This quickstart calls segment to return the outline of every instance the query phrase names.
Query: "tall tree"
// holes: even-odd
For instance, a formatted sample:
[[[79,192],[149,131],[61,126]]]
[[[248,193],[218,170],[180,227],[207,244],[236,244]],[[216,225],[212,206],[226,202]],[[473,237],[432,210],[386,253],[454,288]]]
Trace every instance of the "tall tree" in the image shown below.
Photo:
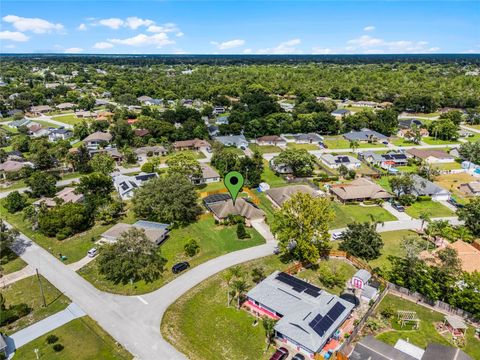
[[[381,250],[383,246],[383,240],[376,230],[376,223],[367,222],[361,223],[354,222],[348,225],[346,230],[342,233],[342,241],[339,246],[340,250],[346,251],[355,256],[367,260],[372,260],[378,258],[381,254]]]
[[[89,163],[93,171],[108,175],[114,171],[115,167],[115,162],[111,156],[107,153],[101,152],[103,153],[98,153],[93,156]]]
[[[273,160],[276,165],[283,165],[291,168],[295,176],[310,176],[313,172],[316,161],[314,156],[310,154],[307,150],[303,149],[288,149],[283,151]]]
[[[282,253],[290,255],[296,259],[306,263],[316,263],[319,259],[322,253],[330,248],[330,236],[328,232],[329,224],[333,219],[333,214],[330,201],[325,198],[311,196],[313,195],[298,192],[285,202],[280,210],[275,213],[275,218],[272,226],[272,230],[279,242],[279,246]]]

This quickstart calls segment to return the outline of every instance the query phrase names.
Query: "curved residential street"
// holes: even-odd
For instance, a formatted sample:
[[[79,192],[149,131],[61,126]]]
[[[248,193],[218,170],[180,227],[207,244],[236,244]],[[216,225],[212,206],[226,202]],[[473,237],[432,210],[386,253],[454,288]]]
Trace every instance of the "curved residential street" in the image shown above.
[[[229,267],[251,260],[267,256],[273,253],[275,242],[270,239],[266,244],[234,252],[215,258],[184,273],[156,291],[140,296],[125,296],[110,294],[99,290],[75,272],[73,268],[65,265],[47,251],[39,246],[22,233],[15,244],[14,249],[31,268],[37,268],[44,277],[67,296],[114,338],[137,358],[144,360],[168,360],[185,359],[185,356],[164,340],[160,332],[160,323],[167,308],[182,295],[209,277]],[[377,227],[380,232],[420,228],[421,220],[400,220],[386,223]],[[451,217],[446,219],[455,224],[459,222],[457,218]]]

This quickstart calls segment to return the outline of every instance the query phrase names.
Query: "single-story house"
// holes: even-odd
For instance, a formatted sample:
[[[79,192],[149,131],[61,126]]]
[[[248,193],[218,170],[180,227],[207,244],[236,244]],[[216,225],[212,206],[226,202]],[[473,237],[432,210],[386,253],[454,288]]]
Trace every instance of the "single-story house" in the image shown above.
[[[78,203],[83,202],[84,198],[83,194],[75,194],[75,188],[71,187],[67,187],[56,193],[53,198],[46,197],[42,197],[38,200],[33,203],[33,205],[39,206],[43,203],[48,207],[53,207],[57,205],[56,199],[59,199],[63,203]]]
[[[480,183],[479,181],[475,181],[473,182],[462,184],[459,186],[459,190],[469,196],[480,196]]]
[[[279,174],[291,174],[293,173],[293,169],[288,165],[281,163],[275,163],[275,158],[273,158],[269,161],[269,165],[271,169],[275,172]]]
[[[342,328],[343,323],[347,320],[354,308],[354,304],[302,280],[283,272],[275,271],[246,294],[247,300],[243,306],[258,317],[266,316],[277,321],[274,328],[276,340],[295,349],[310,358],[320,353],[331,338],[344,335]]]
[[[42,114],[53,110],[52,109],[49,105],[40,105],[38,106],[33,106],[30,108],[30,112],[34,114]]]
[[[215,106],[213,109],[212,113],[215,115],[218,114],[222,114],[226,112],[226,109],[224,107],[220,106]]]
[[[391,167],[404,166],[408,164],[408,158],[406,154],[402,152],[389,152],[385,154],[378,154],[373,151],[364,151],[366,152],[359,153],[359,157],[371,164],[380,166],[381,167],[387,169]]]
[[[291,186],[286,186],[274,188],[271,188],[265,191],[267,198],[272,202],[275,207],[280,208],[284,202],[288,200],[295,194],[299,192],[309,194],[316,197],[325,195],[323,191],[314,189],[307,185],[293,185]]]
[[[410,141],[414,139],[415,135],[411,129],[400,129],[397,133],[397,135],[398,137],[403,138]],[[420,128],[419,131],[420,136],[423,137],[428,137],[429,135],[429,131],[425,128]]]
[[[157,156],[163,156],[167,155],[168,151],[162,146],[144,146],[146,147],[141,147],[134,150],[135,153],[139,162],[143,162],[147,161],[148,157]]]
[[[61,103],[57,105],[56,106],[57,109],[62,110],[71,109],[77,106],[76,104],[67,102],[65,103]]]
[[[277,101],[277,102],[284,111],[288,112],[292,112],[295,107],[295,104],[283,101]]]
[[[465,242],[461,240],[458,240],[453,243],[449,244],[448,246],[456,251],[461,264],[462,270],[468,272],[472,273],[476,271],[480,272],[480,243],[474,242],[471,244]]]
[[[96,99],[95,102],[95,106],[104,106],[109,104],[109,101],[102,99]]]
[[[407,150],[407,154],[411,157],[424,161],[429,164],[447,163],[451,163],[455,161],[455,157],[441,150],[429,149],[420,149],[414,148]]]
[[[154,100],[151,97],[147,96],[143,95],[145,96],[141,96],[137,98],[138,101],[143,104],[148,101]]]
[[[365,178],[359,178],[347,184],[332,185],[329,190],[334,195],[342,202],[355,201],[359,201],[381,199],[387,199],[393,196],[380,186],[373,182]]]
[[[173,146],[175,150],[194,150],[207,149],[207,150],[211,148],[210,144],[207,141],[196,138],[195,139],[189,140],[177,141],[173,143]]]
[[[292,136],[296,144],[312,144],[321,145],[323,142],[324,138],[321,136],[315,133],[301,133],[297,134],[293,134]]]
[[[344,138],[350,141],[369,142],[384,141],[388,140],[388,137],[376,131],[371,130],[366,128],[365,128],[358,131],[352,131],[348,133],[343,134]]]
[[[346,116],[351,114],[351,111],[347,109],[337,109],[333,111],[330,114],[335,117],[335,118],[340,119]]]
[[[219,127],[215,125],[209,125],[207,128],[210,136],[213,137],[218,135],[220,131],[219,132]]]
[[[349,155],[333,155],[328,153],[321,155],[320,160],[327,166],[334,169],[340,168],[342,165],[350,169],[355,169],[361,167],[361,161],[356,158]]]
[[[223,200],[219,200],[214,202],[207,198],[204,199],[204,202],[208,210],[212,212],[215,219],[221,221],[226,219],[230,215],[240,215],[246,219],[246,223],[249,227],[251,225],[251,221],[258,220],[263,220],[265,217],[265,213],[255,205],[248,201],[243,198],[237,198],[234,206],[232,199],[228,194],[228,198],[223,196]],[[217,198],[217,195],[210,195]]]
[[[414,126],[416,126],[420,128],[423,127],[423,123],[419,120],[417,119],[411,118],[409,119],[405,119],[399,120],[398,127],[401,129],[410,129]]]
[[[122,199],[124,200],[132,198],[135,189],[137,189],[143,185],[147,181],[153,178],[158,177],[158,173],[140,173],[140,174],[132,176],[125,175],[121,174],[114,174],[112,177],[114,186],[117,191]]]
[[[144,101],[143,104],[151,106],[154,105],[159,106],[163,105],[163,99],[158,99],[152,98],[152,99]]]
[[[74,113],[77,118],[92,118],[96,117],[96,113],[91,111],[81,110],[79,111],[77,111]]]
[[[23,118],[23,119],[12,121],[7,125],[11,128],[18,129],[19,127],[31,125],[32,121],[26,118]]]
[[[223,116],[218,116],[220,117],[216,118],[215,123],[217,125],[228,125],[229,123],[229,117],[225,115]]]
[[[200,165],[202,174],[201,178],[195,179],[194,178],[193,183],[197,185],[202,184],[206,184],[216,182],[220,182],[221,178],[217,171],[216,172],[213,168],[206,164],[202,164]]]
[[[7,349],[8,347],[6,342],[2,333],[0,333],[0,353],[2,353],[3,354],[6,359],[7,357]]]
[[[48,140],[52,142],[59,140],[66,140],[72,137],[73,136],[73,132],[70,130],[63,128],[57,128],[59,129],[55,129],[51,130],[49,135],[48,136]]]
[[[350,105],[357,107],[362,107],[375,108],[379,106],[380,105],[376,102],[372,101],[358,101],[354,102]]]
[[[92,158],[95,154],[101,153],[105,153],[111,156],[111,157],[115,162],[119,164],[120,163],[124,160],[124,157],[122,153],[116,148],[110,147],[106,147],[108,148],[90,149],[89,148],[89,153]]]
[[[449,199],[451,195],[450,192],[444,189],[430,181],[414,173],[411,177],[413,181],[413,188],[412,193],[417,196],[430,196],[433,201],[445,201]]]
[[[24,167],[29,166],[33,168],[33,163],[29,162],[24,162],[9,160],[6,161],[0,164],[0,175],[4,177],[6,173],[11,173],[19,171],[24,168]]]
[[[93,149],[97,149],[99,147],[103,144],[107,144],[112,140],[112,136],[110,133],[106,132],[95,132],[85,137],[82,141],[86,144],[87,148]]]
[[[263,136],[256,139],[256,143],[261,146],[273,145],[276,146],[286,146],[286,140],[283,138],[279,136],[275,135],[266,135],[268,136]]]
[[[230,135],[226,136],[218,136],[214,137],[214,140],[219,142],[226,146],[230,146],[235,147],[242,149],[246,149],[248,147],[249,143],[246,139],[244,135]]]
[[[128,231],[132,228],[136,228],[144,231],[147,238],[155,244],[159,245],[167,238],[169,231],[169,225],[150,221],[140,220],[133,224],[118,223],[113,226],[102,234],[100,242],[115,243],[122,234]]]

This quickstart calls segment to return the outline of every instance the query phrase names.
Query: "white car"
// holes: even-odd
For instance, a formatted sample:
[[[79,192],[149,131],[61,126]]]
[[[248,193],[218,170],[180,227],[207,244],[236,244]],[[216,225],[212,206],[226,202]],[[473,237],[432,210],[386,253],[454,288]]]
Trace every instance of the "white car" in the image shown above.
[[[93,248],[89,250],[87,254],[88,254],[88,256],[92,258],[96,256],[98,253],[98,252],[97,248]]]
[[[338,240],[342,238],[343,234],[343,232],[335,232],[333,233],[332,234],[332,240]]]

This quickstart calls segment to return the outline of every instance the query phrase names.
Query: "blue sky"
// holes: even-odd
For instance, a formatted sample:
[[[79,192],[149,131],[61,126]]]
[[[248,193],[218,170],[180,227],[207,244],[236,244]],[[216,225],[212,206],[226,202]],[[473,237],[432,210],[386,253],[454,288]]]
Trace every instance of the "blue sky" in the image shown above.
[[[454,1],[384,1],[380,2],[358,1],[240,1],[86,1],[2,1],[0,29],[0,49],[2,53],[9,52],[25,53],[34,52],[83,53],[140,53],[241,54],[245,53],[290,54],[294,53],[313,54],[416,53],[480,53],[480,2]]]

